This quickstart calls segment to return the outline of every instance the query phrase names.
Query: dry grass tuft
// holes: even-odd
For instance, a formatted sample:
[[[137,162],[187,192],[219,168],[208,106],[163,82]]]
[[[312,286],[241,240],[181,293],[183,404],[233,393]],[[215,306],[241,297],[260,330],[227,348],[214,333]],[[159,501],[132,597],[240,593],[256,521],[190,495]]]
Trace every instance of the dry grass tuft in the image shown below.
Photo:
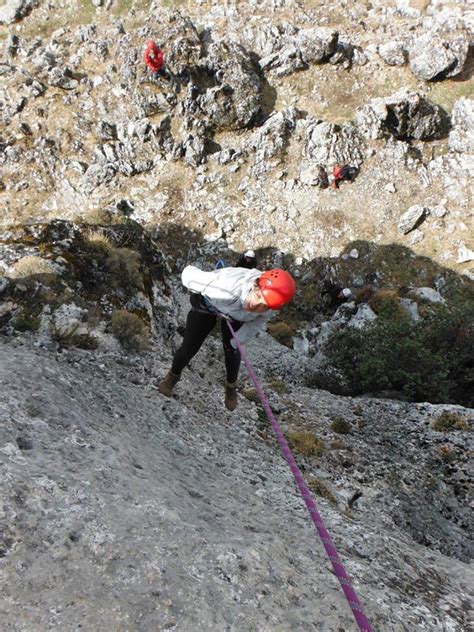
[[[337,499],[327,486],[322,480],[312,476],[306,481],[311,492],[320,497],[324,498],[333,504],[337,504]]]
[[[433,422],[430,426],[435,430],[441,432],[447,432],[453,430],[469,431],[469,426],[468,422],[465,417],[464,417],[458,413],[454,412],[445,411],[438,416]]]
[[[78,223],[82,223],[92,225],[106,226],[110,226],[116,223],[116,219],[113,213],[106,209],[101,208],[97,209],[93,209],[88,211],[82,216],[78,217]]]
[[[116,310],[112,315],[111,323],[112,327],[112,332],[119,341],[123,348],[132,352],[140,352],[144,351],[150,347],[149,331],[146,325],[137,315],[125,310]]]
[[[284,322],[277,322],[275,323],[269,323],[267,327],[269,334],[279,342],[279,343],[291,348],[293,347],[293,343],[292,339],[296,332],[296,328]]]
[[[311,431],[298,430],[288,432],[288,441],[294,451],[299,453],[307,457],[314,456],[320,456],[324,450],[324,442],[313,434]]]
[[[16,279],[39,275],[57,275],[57,272],[53,264],[50,260],[34,255],[29,255],[20,259],[15,263],[11,272],[10,273],[10,277]]]
[[[86,233],[85,238],[88,244],[100,248],[109,253],[115,248],[111,240],[106,234],[99,230],[95,229],[89,229]]]

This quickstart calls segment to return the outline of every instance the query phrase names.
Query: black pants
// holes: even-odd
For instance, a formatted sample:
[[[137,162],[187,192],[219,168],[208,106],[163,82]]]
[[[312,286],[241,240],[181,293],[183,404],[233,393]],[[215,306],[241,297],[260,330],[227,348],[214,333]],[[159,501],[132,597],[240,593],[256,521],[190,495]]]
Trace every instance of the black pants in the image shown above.
[[[181,347],[177,350],[174,356],[171,370],[176,375],[180,375],[183,370],[200,349],[204,341],[216,324],[217,316],[211,313],[206,313],[195,309],[191,309],[187,317],[186,327],[183,340]],[[225,356],[226,376],[228,382],[232,383],[237,380],[241,358],[239,350],[232,347],[230,343],[231,339],[230,331],[224,319],[219,319],[221,324],[221,329],[224,352]],[[231,324],[235,331],[239,329],[242,323],[237,321],[231,321]]]

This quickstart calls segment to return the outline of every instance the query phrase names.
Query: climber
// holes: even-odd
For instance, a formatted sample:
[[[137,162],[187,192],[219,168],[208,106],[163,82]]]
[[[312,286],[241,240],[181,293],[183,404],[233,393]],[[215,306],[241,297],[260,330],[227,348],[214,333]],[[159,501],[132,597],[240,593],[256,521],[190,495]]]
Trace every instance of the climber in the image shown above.
[[[162,69],[164,61],[164,57],[163,52],[156,44],[153,40],[148,40],[146,44],[147,47],[144,53],[144,62],[152,72],[157,73]]]
[[[333,176],[332,185],[334,189],[338,189],[340,181],[353,181],[358,174],[358,170],[356,167],[350,166],[346,164],[342,165],[337,164],[333,169],[332,176]]]
[[[255,254],[253,250],[247,250],[244,254],[240,255],[235,267],[240,267],[249,269],[253,269],[257,267],[257,260]]]
[[[228,410],[234,410],[237,405],[237,380],[240,364],[240,353],[226,323],[226,318],[230,321],[240,343],[244,343],[263,328],[274,312],[293,299],[295,292],[295,283],[291,275],[284,270],[274,269],[263,272],[256,269],[234,268],[223,268],[211,271],[203,271],[194,266],[187,266],[182,273],[182,284],[191,291],[190,301],[191,309],[188,315],[182,344],[174,355],[171,369],[157,387],[159,392],[169,397],[181,376],[182,371],[198,351],[216,323],[217,317],[221,317],[221,327],[226,369],[225,394],[225,405]]]
[[[337,307],[343,303],[353,299],[353,293],[350,288],[344,287],[327,279],[323,283],[321,294],[322,307],[325,308]]]
[[[176,89],[176,79],[169,67],[164,65],[164,55],[162,49],[152,40],[147,40],[147,47],[144,53],[144,61],[147,66],[152,72],[155,79],[163,78],[167,81],[172,89]]]

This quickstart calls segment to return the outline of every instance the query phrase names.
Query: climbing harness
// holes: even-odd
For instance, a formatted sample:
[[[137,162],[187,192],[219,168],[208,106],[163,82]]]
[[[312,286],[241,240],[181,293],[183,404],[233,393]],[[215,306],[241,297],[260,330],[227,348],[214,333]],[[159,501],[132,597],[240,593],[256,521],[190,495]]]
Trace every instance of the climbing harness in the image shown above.
[[[365,615],[361,604],[342,563],[322,519],[285,438],[274,416],[262,387],[251,365],[245,350],[237,338],[231,323],[227,319],[227,324],[251,379],[256,389],[265,412],[271,424],[281,449],[282,453],[290,468],[300,493],[304,500],[311,517],[333,567],[334,571],[349,604],[359,629],[363,632],[373,632],[372,628]]]

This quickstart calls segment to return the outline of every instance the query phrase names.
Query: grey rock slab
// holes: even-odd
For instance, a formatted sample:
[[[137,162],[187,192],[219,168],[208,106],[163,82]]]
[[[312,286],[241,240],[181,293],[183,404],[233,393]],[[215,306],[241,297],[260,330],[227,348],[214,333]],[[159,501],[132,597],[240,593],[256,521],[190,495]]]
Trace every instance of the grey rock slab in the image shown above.
[[[449,148],[454,151],[462,153],[474,153],[474,99],[463,97],[455,102],[452,113],[452,129],[448,137]]]
[[[400,303],[405,310],[409,315],[412,321],[416,322],[420,319],[417,302],[407,298],[401,298]]]
[[[410,207],[400,218],[398,224],[398,232],[401,234],[407,234],[416,228],[421,224],[428,214],[428,208],[418,204]]]
[[[360,329],[365,327],[372,322],[378,317],[368,304],[361,304],[358,308],[356,313],[348,320],[348,325],[357,329]]]
[[[240,632],[286,630],[334,632],[353,629],[354,621],[287,468],[272,438],[263,441],[254,431],[259,418],[255,404],[241,396],[238,410],[231,414],[223,408],[221,340],[210,338],[193,368],[185,372],[172,399],[164,398],[146,384],[133,384],[148,366],[161,376],[169,367],[156,357],[146,359],[72,351],[58,355],[0,341],[0,475],[2,571],[2,625],[7,629],[117,629],[124,624],[149,631],[167,628],[221,630],[234,626]],[[349,420],[353,432],[343,438],[348,450],[327,450],[314,465],[296,454],[306,473],[326,481],[336,498],[335,506],[317,497],[319,508],[375,630],[417,629],[422,622],[425,630],[456,629],[468,625],[466,602],[473,579],[469,566],[455,557],[466,554],[467,534],[455,521],[469,523],[464,482],[468,467],[459,461],[453,475],[442,469],[435,455],[440,440],[458,450],[469,449],[470,433],[455,431],[453,439],[430,430],[431,419],[445,407],[365,398],[344,398],[296,385],[294,379],[302,371],[301,356],[262,335],[249,348],[250,358],[262,379],[287,373],[289,394],[270,397],[281,411],[281,425],[289,425],[286,401],[290,401],[312,431],[332,441],[331,420],[335,414]],[[348,517],[347,501],[358,488],[364,493]],[[466,417],[473,412],[453,407]]]
[[[329,181],[327,172],[324,166],[313,160],[303,160],[300,165],[299,178],[300,182],[303,184],[320,188],[327,188],[329,185]]]
[[[282,45],[279,50],[275,50],[260,58],[259,62],[261,69],[270,70],[277,76],[286,76],[306,68],[311,64],[318,64],[329,60],[336,52],[338,44],[338,31],[324,27],[308,29],[301,29],[294,35],[281,39]]]
[[[296,44],[299,49],[302,60],[308,64],[318,64],[328,59],[336,52],[339,36],[338,31],[329,28],[319,27],[320,28],[302,29],[298,32]]]
[[[472,261],[474,260],[474,250],[470,249],[463,244],[458,249],[458,255],[457,262],[459,263],[463,263],[467,262]]]
[[[256,132],[250,138],[249,145],[255,152],[255,161],[253,171],[256,176],[270,168],[269,159],[277,156],[282,155],[289,142],[291,135],[294,130],[299,113],[295,108],[287,108],[280,112],[274,112]]]

